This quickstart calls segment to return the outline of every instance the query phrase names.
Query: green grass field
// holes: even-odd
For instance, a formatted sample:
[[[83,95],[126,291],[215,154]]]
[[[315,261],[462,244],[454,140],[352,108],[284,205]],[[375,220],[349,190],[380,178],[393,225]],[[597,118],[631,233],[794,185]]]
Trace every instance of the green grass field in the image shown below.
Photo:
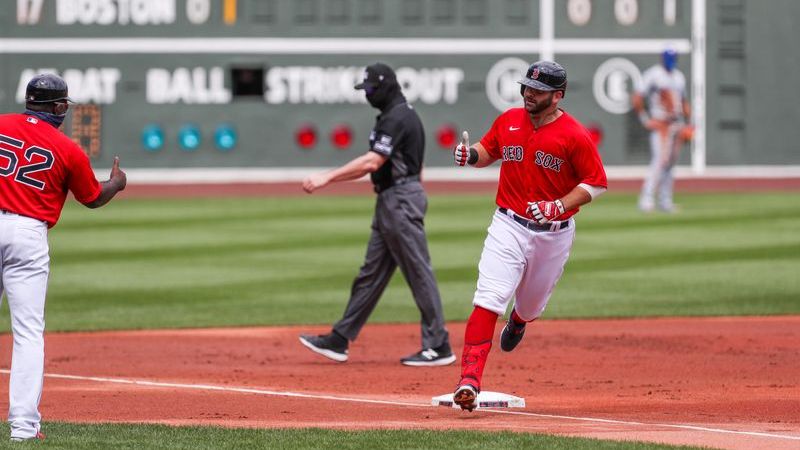
[[[58,226],[51,231],[51,276],[47,308],[48,331],[266,325],[307,323],[330,324],[340,315],[365,252],[373,205],[372,197],[307,197],[294,198],[161,200],[124,200],[92,212],[70,201]],[[576,240],[569,263],[546,312],[546,318],[581,318],[680,315],[758,315],[800,313],[800,197],[793,193],[774,194],[682,195],[680,214],[641,215],[634,207],[635,199],[629,195],[606,195],[579,213]],[[492,195],[472,196],[432,196],[426,224],[432,256],[448,321],[463,321],[468,316],[477,275],[477,263],[493,209]],[[372,322],[417,322],[418,314],[401,274],[397,273],[372,317]],[[746,205],[757,205],[757,210],[745,210]]]
[[[370,197],[263,198],[166,200],[125,199],[93,212],[70,201],[58,226],[51,231],[51,275],[47,307],[47,331],[331,323],[339,317],[365,252],[374,200]],[[568,266],[545,314],[548,319],[682,315],[767,315],[800,313],[800,197],[796,193],[680,195],[681,213],[671,215],[638,213],[633,195],[608,194],[579,213],[576,240]],[[44,443],[55,448],[230,448],[228,440],[247,448],[253,440],[275,448],[363,448],[384,440],[395,444],[385,448],[448,448],[474,442],[481,448],[537,447],[556,448],[660,448],[648,445],[591,442],[510,434],[401,432],[350,433],[314,430],[292,431],[199,429],[127,426],[86,426],[48,423],[47,429],[59,436]],[[477,263],[494,206],[492,194],[463,196],[432,196],[426,222],[433,261],[448,321],[464,321],[471,310],[471,299],[477,276]],[[404,282],[398,272],[372,317],[371,322],[416,322],[420,318]],[[1,326],[9,331],[8,312],[4,303]]]
[[[44,441],[9,445],[10,448],[35,448],[102,450],[112,449],[127,450],[156,449],[169,450],[262,449],[302,450],[323,449],[352,450],[392,450],[399,449],[440,450],[533,449],[564,450],[671,450],[695,448],[662,445],[561,437],[506,432],[488,433],[481,432],[413,430],[358,431],[354,432],[320,429],[229,429],[210,427],[173,427],[153,425],[136,426],[112,424],[88,425],[48,424],[47,429],[54,439],[48,438]]]

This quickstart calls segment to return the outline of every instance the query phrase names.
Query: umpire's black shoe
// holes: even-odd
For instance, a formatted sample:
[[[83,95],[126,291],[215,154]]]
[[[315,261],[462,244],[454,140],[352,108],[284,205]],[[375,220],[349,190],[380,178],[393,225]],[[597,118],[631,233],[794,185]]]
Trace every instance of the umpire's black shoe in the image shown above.
[[[338,362],[345,362],[348,358],[348,343],[346,338],[339,336],[332,332],[330,334],[314,336],[310,335],[302,335],[298,338],[302,344],[314,352]]]
[[[418,352],[401,359],[401,364],[408,366],[442,366],[452,364],[456,359],[448,342],[436,348],[423,349]]]
[[[502,351],[509,352],[513,350],[517,346],[524,336],[526,324],[525,323],[519,324],[515,323],[510,317],[501,333],[500,345]]]

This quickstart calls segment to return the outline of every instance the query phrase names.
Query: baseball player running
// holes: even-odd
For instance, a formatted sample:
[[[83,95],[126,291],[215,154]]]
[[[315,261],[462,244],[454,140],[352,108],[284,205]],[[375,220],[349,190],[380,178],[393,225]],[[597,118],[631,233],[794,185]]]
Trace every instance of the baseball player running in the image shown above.
[[[643,183],[639,200],[639,209],[645,212],[650,212],[657,206],[660,211],[669,212],[674,211],[673,196],[673,168],[678,158],[680,150],[684,143],[692,138],[694,128],[688,124],[691,112],[691,108],[686,95],[686,82],[683,73],[677,69],[677,51],[667,48],[661,55],[661,64],[655,65],[644,72],[641,85],[636,86],[636,91],[631,100],[643,126],[650,131],[650,139],[651,159],[648,172]],[[650,113],[645,112],[646,105]]]
[[[455,163],[459,166],[485,167],[502,159],[496,201],[498,208],[494,213],[479,263],[479,276],[473,300],[474,309],[467,322],[461,366],[461,377],[454,394],[454,401],[462,408],[470,411],[476,407],[483,372],[492,344],[492,338],[498,316],[504,314],[511,298],[515,297],[514,307],[502,333],[500,342],[502,351],[512,351],[522,339],[527,324],[541,316],[567,261],[575,233],[574,216],[580,207],[603,193],[607,187],[607,178],[598,152],[586,129],[572,116],[558,107],[567,87],[566,71],[559,64],[549,61],[539,61],[532,64],[520,81],[524,107],[510,109],[499,116],[478,144],[470,146],[466,131],[461,142],[454,150]]]
[[[31,78],[26,89],[26,109],[24,113],[0,115],[0,275],[0,294],[5,291],[10,311],[13,342],[9,395],[9,418],[12,442],[45,437],[40,431],[41,416],[38,408],[42,391],[44,360],[44,316],[49,267],[48,229],[57,223],[69,189],[75,198],[89,208],[96,208],[104,205],[126,186],[126,174],[119,169],[119,159],[115,158],[109,180],[101,183],[96,180],[87,156],[82,149],[59,130],[69,107],[68,89],[64,80],[54,74],[42,74]]]

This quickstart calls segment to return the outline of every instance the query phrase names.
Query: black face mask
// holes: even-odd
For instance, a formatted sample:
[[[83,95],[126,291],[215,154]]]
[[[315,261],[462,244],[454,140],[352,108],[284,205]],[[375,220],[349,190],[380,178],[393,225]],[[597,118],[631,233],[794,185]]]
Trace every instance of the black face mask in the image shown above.
[[[402,97],[399,86],[396,81],[387,81],[375,87],[365,87],[366,98],[371,106],[382,111],[394,101],[397,97]]]

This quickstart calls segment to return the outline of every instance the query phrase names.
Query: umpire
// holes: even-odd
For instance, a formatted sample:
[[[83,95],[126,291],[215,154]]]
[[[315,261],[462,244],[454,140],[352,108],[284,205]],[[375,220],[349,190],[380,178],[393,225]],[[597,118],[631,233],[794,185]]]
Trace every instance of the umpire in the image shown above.
[[[363,81],[354,88],[364,90],[369,104],[381,112],[369,137],[370,150],[337,169],[308,176],[303,182],[303,189],[310,193],[333,182],[354,180],[370,173],[377,199],[365,261],[353,283],[350,297],[343,316],[328,334],[316,336],[300,335],[300,342],[311,350],[336,361],[347,361],[349,341],[355,340],[374,308],[398,265],[410,287],[421,316],[422,350],[400,360],[402,364],[410,366],[438,366],[452,364],[456,359],[450,347],[448,333],[445,327],[440,296],[431,264],[424,227],[424,218],[427,208],[427,198],[419,179],[424,155],[424,130],[417,113],[404,97],[393,70],[385,64],[375,63],[365,69]]]

